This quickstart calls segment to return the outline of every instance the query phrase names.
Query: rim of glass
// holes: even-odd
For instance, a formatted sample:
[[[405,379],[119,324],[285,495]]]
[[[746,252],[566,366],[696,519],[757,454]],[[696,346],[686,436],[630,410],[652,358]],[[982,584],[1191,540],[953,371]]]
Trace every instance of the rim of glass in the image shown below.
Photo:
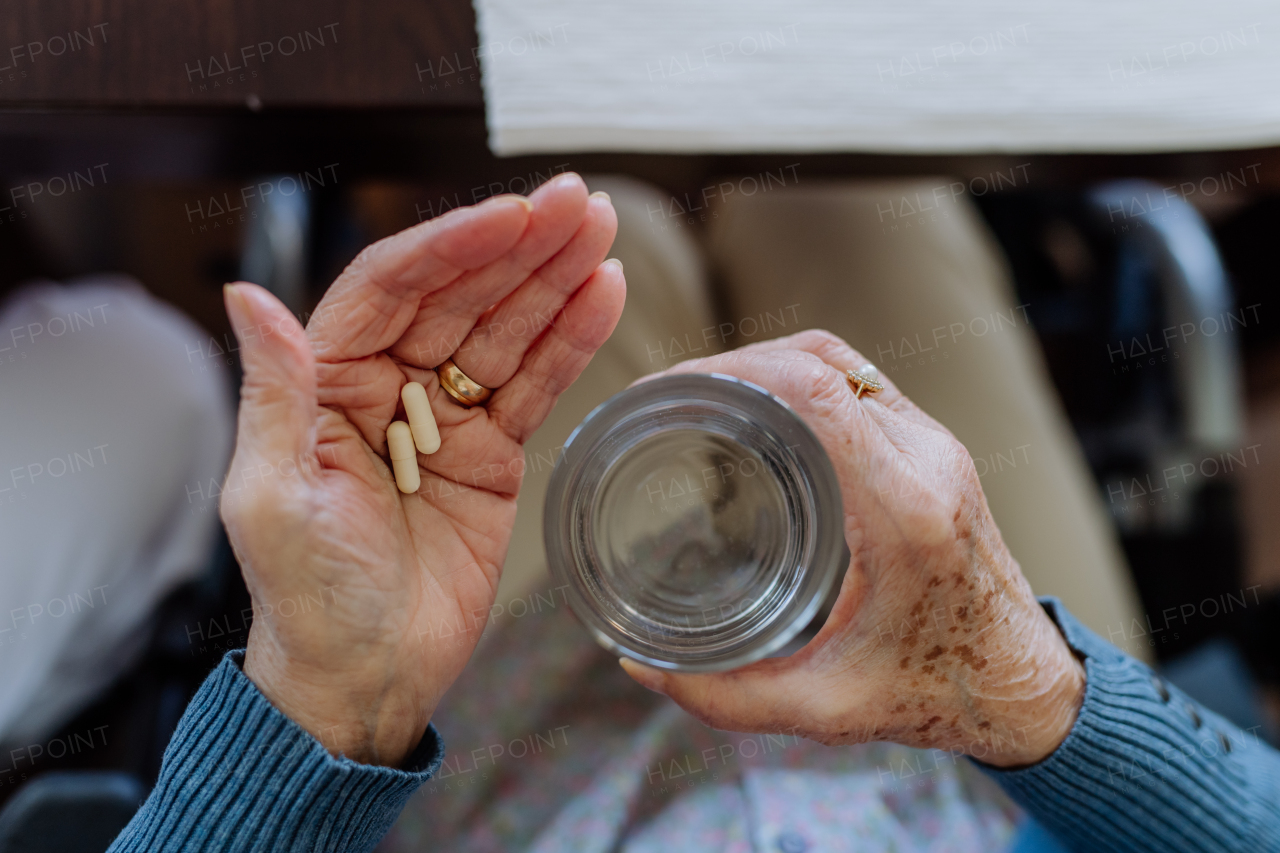
[[[710,373],[668,375],[639,383],[598,405],[571,434],[553,469],[544,510],[544,538],[550,572],[558,585],[567,585],[569,606],[599,643],[610,651],[659,668],[692,672],[726,670],[743,666],[780,650],[813,620],[844,567],[843,511],[838,482],[828,456],[811,430],[785,402],[758,385],[732,376]],[[708,632],[689,634],[688,642],[669,645],[645,641],[628,632],[622,618],[609,616],[610,604],[593,592],[593,553],[589,546],[592,496],[598,497],[598,482],[587,482],[587,476],[609,470],[626,454],[618,440],[635,433],[637,423],[651,423],[657,413],[692,406],[712,411],[720,428],[708,429],[758,452],[762,436],[785,498],[797,547],[787,549],[787,565],[776,566],[773,576],[783,576],[786,585],[750,629],[707,643]],[[753,445],[724,428],[735,420],[757,437]],[[676,420],[672,428],[689,428],[689,422]],[[650,427],[647,438],[661,432]]]

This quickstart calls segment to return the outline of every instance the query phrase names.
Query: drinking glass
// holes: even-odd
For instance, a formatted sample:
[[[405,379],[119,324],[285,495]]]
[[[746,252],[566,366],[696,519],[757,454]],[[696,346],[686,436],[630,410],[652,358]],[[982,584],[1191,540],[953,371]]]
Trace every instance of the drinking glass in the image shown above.
[[[569,604],[597,641],[612,651],[660,668],[693,672],[732,669],[781,651],[818,617],[849,561],[843,535],[843,508],[835,472],[816,437],[788,405],[761,387],[731,376],[684,373],[647,380],[601,403],[573,432],[553,471],[543,519],[549,568],[559,584],[567,585]]]

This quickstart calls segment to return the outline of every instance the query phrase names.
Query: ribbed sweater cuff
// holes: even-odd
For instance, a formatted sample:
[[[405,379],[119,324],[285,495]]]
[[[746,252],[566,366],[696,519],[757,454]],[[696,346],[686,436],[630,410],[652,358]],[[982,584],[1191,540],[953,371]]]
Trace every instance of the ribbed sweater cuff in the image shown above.
[[[402,770],[361,764],[342,757],[336,759],[311,735],[274,707],[242,672],[243,650],[229,653],[201,687],[184,714],[166,751],[157,786],[109,851],[357,851],[371,851],[395,821],[409,796],[438,769],[445,753],[443,743],[432,725]]]
[[[1072,732],[1052,755],[1032,767],[1010,771],[984,767],[1019,804],[1066,845],[1078,851],[1256,851],[1280,849],[1277,812],[1280,775],[1280,756],[1259,740],[1258,731],[1245,732],[1201,706],[1079,623],[1055,598],[1041,600],[1071,646],[1085,660],[1087,692]]]

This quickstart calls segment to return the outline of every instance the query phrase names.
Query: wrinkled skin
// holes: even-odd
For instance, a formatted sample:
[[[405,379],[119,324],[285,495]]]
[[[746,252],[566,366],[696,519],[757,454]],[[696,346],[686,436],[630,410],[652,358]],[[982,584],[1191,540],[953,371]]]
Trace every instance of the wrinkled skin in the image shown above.
[[[755,382],[787,401],[813,430],[832,459],[841,487],[851,565],[832,613],[818,636],[792,657],[765,660],[725,674],[676,675],[624,660],[623,667],[639,682],[670,697],[709,726],[733,731],[795,733],[830,745],[884,740],[969,754],[1000,767],[1031,764],[1049,754],[1068,734],[1083,698],[1084,673],[1009,554],[989,513],[976,471],[963,445],[886,381],[885,391],[856,399],[843,373],[868,361],[829,332],[809,331],[717,356],[681,363],[666,373],[725,373]]]
[[[228,482],[245,483],[235,499],[223,498],[222,515],[256,607],[243,670],[272,702],[335,753],[366,763],[398,766],[420,739],[443,693],[464,668],[485,625],[509,542],[523,470],[522,446],[615,327],[626,295],[620,264],[602,263],[616,231],[616,218],[607,195],[589,196],[580,177],[566,173],[542,187],[529,198],[501,197],[429,221],[369,247],[336,279],[304,330],[283,305],[259,286],[241,283],[227,287],[226,302],[245,365],[237,443]],[[386,462],[385,434],[407,380],[425,384],[443,441],[439,452],[418,458],[423,484],[417,494],[400,494]],[[450,356],[472,379],[497,390],[485,407],[464,410],[440,389],[433,368]]]

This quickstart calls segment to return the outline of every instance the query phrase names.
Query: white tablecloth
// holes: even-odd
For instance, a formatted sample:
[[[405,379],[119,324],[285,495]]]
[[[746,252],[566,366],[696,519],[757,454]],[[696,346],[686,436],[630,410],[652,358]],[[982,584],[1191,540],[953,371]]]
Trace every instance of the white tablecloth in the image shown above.
[[[819,0],[646,0],[639,2],[568,0],[475,0],[491,148],[499,154],[588,151],[736,152],[750,151],[1017,152],[1148,151],[1249,147],[1280,143],[1280,3],[1275,0],[1105,0],[830,2]]]

